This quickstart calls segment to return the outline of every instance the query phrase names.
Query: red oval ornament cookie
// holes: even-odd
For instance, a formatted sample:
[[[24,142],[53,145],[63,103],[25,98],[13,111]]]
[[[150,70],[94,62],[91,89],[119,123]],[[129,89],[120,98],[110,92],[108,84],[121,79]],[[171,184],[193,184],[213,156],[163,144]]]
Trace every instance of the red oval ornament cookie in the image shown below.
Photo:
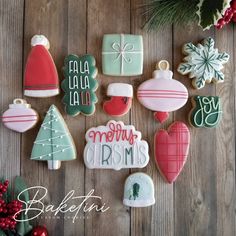
[[[177,122],[172,123],[169,127],[167,131],[162,129],[158,131],[155,135],[154,143],[155,151],[155,157],[156,163],[158,168],[161,173],[169,183],[173,183],[177,178],[186,162],[189,151],[190,139],[190,133],[188,127],[182,122],[177,121]]]

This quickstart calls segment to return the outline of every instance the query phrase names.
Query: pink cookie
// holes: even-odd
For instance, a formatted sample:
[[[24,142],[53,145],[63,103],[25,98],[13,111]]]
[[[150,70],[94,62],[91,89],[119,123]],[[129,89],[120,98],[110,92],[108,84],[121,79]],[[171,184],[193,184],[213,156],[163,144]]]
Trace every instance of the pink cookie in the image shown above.
[[[151,110],[158,112],[154,115],[160,122],[164,122],[168,117],[168,113],[179,109],[184,106],[187,101],[188,97],[188,92],[186,88],[183,84],[173,79],[172,80],[173,72],[169,70],[169,62],[163,60],[158,63],[158,69],[153,72],[153,78],[144,82],[139,86],[137,94],[138,99],[142,105]]]
[[[9,109],[3,113],[2,117],[2,121],[6,127],[17,132],[23,133],[24,132],[34,127],[38,121],[38,115],[36,111],[32,109],[30,104],[28,104],[25,100],[17,98],[12,102],[14,103],[9,105]]]

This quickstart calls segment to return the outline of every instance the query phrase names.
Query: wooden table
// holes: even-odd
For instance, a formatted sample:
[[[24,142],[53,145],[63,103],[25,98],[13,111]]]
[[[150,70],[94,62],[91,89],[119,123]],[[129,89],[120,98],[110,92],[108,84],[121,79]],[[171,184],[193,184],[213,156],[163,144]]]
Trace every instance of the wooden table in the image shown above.
[[[145,2],[141,0],[36,0],[0,0],[0,45],[1,111],[5,110],[15,97],[22,97],[22,84],[25,61],[30,49],[30,40],[33,34],[43,34],[47,36],[51,44],[50,51],[55,61],[61,79],[63,78],[61,69],[63,64],[64,57],[70,53],[81,54],[89,53],[95,56],[99,70],[98,80],[100,85],[97,94],[99,101],[96,107],[96,113],[91,117],[78,116],[74,118],[68,116],[64,113],[61,101],[63,93],[56,97],[43,99],[27,98],[28,102],[39,112],[42,119],[51,104],[55,104],[62,113],[75,141],[78,153],[77,161],[63,163],[61,169],[57,171],[49,171],[45,162],[30,161],[32,145],[40,125],[23,135],[10,131],[1,125],[0,130],[1,155],[0,160],[0,175],[10,178],[16,175],[22,175],[29,186],[41,185],[48,188],[49,192],[44,203],[59,204],[68,191],[76,189],[78,195],[82,195],[94,188],[96,194],[102,197],[102,201],[111,207],[106,213],[99,213],[79,214],[79,219],[73,224],[71,219],[67,219],[62,216],[58,219],[50,218],[51,214],[46,214],[33,223],[46,224],[51,236],[111,235],[118,236],[166,236],[171,235],[182,236],[205,235],[209,236],[222,235],[231,236],[235,235],[235,86],[236,30],[231,24],[220,31],[214,29],[204,32],[194,24],[182,27],[167,27],[157,32],[148,33],[140,27],[143,21],[137,6]],[[174,72],[174,77],[183,83],[188,87],[190,95],[217,95],[221,97],[223,109],[223,119],[217,128],[207,129],[191,129],[191,145],[189,157],[183,171],[175,184],[167,184],[160,175],[155,165],[153,151],[153,141],[154,133],[161,127],[167,128],[173,121],[178,120],[188,123],[188,114],[191,108],[190,102],[184,107],[176,112],[171,113],[170,118],[163,126],[154,120],[153,113],[140,105],[135,97],[132,108],[130,113],[120,119],[127,124],[132,124],[142,132],[143,137],[150,144],[150,163],[142,171],[147,173],[154,179],[156,203],[153,207],[135,209],[122,206],[123,187],[125,178],[131,173],[138,170],[89,170],[84,167],[82,154],[85,143],[84,134],[89,127],[105,124],[110,118],[102,110],[101,105],[105,98],[105,93],[107,85],[112,82],[127,82],[133,84],[135,91],[140,83],[151,77],[156,63],[159,59],[167,59],[170,63]],[[192,41],[196,43],[208,36],[214,37],[219,50],[228,52],[231,58],[224,71],[225,75],[225,82],[216,86],[211,84],[198,91],[192,89],[190,79],[177,73],[176,69],[182,58],[181,48],[184,43]],[[101,50],[102,36],[106,33],[125,33],[142,34],[144,41],[144,72],[143,76],[127,77],[109,77],[101,74]]]

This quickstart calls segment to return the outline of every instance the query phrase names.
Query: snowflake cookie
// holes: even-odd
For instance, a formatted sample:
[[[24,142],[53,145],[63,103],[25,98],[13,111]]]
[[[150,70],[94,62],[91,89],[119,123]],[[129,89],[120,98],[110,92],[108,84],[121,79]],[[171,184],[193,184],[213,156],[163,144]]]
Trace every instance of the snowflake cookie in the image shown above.
[[[189,74],[189,78],[194,78],[192,81],[194,88],[199,89],[203,88],[205,85],[205,83],[211,83],[212,81],[215,83],[219,83],[224,81],[224,75],[221,71],[223,64],[227,63],[229,59],[229,55],[226,53],[218,53],[218,49],[214,48],[215,41],[210,37],[203,40],[203,44],[199,44],[196,46],[191,43],[185,44],[183,48],[183,54],[187,55],[184,59],[185,62],[181,63],[178,67],[178,72],[184,75]]]

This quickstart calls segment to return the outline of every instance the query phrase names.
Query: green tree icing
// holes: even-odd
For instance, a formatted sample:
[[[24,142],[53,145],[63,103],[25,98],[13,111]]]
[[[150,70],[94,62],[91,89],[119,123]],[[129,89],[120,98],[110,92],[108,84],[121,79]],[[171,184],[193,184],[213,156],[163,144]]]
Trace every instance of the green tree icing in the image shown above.
[[[86,55],[79,57],[76,55],[69,55],[65,58],[63,70],[65,79],[62,81],[61,86],[65,94],[62,101],[65,105],[65,110],[68,115],[75,116],[81,112],[85,115],[90,115],[94,113],[95,109],[95,103],[97,102],[97,98],[95,92],[98,86],[98,82],[95,78],[97,74],[97,69],[95,65],[96,63],[94,57],[90,55]]]

